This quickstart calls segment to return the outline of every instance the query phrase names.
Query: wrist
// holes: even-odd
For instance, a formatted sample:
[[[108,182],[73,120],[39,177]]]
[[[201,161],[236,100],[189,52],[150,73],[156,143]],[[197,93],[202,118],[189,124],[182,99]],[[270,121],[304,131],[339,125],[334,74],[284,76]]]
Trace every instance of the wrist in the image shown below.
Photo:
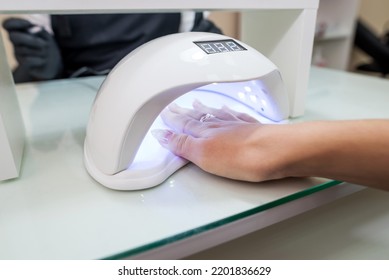
[[[337,149],[331,146],[335,143],[326,138],[332,137],[331,132],[326,132],[328,125],[326,122],[309,122],[305,123],[281,125],[274,126],[274,131],[268,140],[273,142],[273,148],[268,150],[273,153],[268,155],[270,162],[273,167],[270,176],[274,179],[289,177],[304,177],[319,176],[318,170],[322,170],[323,165],[329,164],[335,156],[332,151]]]
[[[254,180],[256,181],[260,181],[277,179],[296,176],[296,172],[300,174],[302,167],[299,163],[301,162],[305,145],[301,143],[300,135],[296,131],[295,125],[284,124],[276,125],[262,125],[257,131],[252,145],[247,145],[247,147],[254,147],[246,153],[250,154],[251,153],[255,163],[253,174],[260,176]]]

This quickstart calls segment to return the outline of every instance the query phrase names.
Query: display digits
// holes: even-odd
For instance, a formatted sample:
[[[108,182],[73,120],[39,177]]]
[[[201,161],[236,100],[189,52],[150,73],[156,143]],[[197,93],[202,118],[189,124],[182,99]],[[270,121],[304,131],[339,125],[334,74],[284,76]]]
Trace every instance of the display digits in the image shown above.
[[[205,53],[210,54],[223,53],[227,52],[242,51],[246,50],[245,48],[233,40],[229,39],[229,40],[206,41],[200,41],[194,42],[197,46],[201,48]]]
[[[201,49],[202,48],[206,53],[210,54],[218,52],[213,48],[211,44],[207,43],[204,43],[199,45]]]
[[[227,41],[226,43],[228,47],[231,47],[229,48],[233,51],[240,51],[241,49],[242,48],[235,43],[236,42],[231,41]]]
[[[227,52],[230,50],[222,43],[216,43],[213,45],[217,48],[218,52]]]

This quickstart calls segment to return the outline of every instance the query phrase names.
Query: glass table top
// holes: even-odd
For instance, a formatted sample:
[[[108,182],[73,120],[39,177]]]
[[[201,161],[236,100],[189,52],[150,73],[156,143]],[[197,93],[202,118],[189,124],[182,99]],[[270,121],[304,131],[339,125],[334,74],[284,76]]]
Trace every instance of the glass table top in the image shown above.
[[[286,203],[341,184],[341,182],[320,178],[290,178],[261,183],[251,183],[229,180],[208,174],[191,164],[182,168],[162,184],[151,189],[128,192],[109,190],[96,182],[86,173],[83,162],[83,143],[85,135],[85,128],[91,105],[102,78],[96,77],[62,81],[19,85],[17,89],[27,133],[24,161],[20,178],[0,183],[0,259],[112,259],[129,257],[212,230]],[[319,119],[344,118],[355,118],[359,116],[384,117],[389,115],[381,106],[380,95],[389,85],[378,80],[359,82],[363,77],[319,69],[313,69],[308,97],[306,115],[291,122]],[[364,96],[364,86],[379,88],[373,95],[377,101],[371,103],[371,113],[355,109],[371,98]],[[350,94],[357,97],[350,107]]]
[[[227,217],[184,232],[162,239],[134,248],[129,249],[113,255],[105,257],[104,259],[118,259],[127,258],[165,245],[170,243],[179,241],[192,236],[208,231],[250,216],[272,208],[306,196],[319,191],[341,184],[343,182],[330,180],[329,181],[315,185],[303,190],[268,202],[253,208],[228,216]]]

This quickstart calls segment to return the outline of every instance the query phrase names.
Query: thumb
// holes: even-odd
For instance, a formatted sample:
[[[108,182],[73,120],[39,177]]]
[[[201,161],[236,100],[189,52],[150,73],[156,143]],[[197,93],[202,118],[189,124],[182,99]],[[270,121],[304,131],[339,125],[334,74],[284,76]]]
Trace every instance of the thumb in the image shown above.
[[[193,162],[193,158],[192,151],[196,150],[192,148],[194,144],[196,139],[189,135],[176,133],[170,130],[164,129],[155,129],[151,131],[152,134],[158,141],[163,147],[169,150],[174,154],[181,157]]]
[[[5,20],[2,25],[3,25],[4,29],[5,29],[8,31],[14,31],[19,30],[17,31],[22,31],[26,30],[31,27],[34,26],[31,22],[24,19],[16,18],[9,18]]]

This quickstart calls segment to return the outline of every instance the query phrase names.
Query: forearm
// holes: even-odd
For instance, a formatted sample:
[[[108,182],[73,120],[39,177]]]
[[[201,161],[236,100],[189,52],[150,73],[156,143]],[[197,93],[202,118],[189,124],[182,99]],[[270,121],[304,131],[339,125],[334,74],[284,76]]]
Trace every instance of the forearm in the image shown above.
[[[309,176],[323,177],[389,190],[389,120],[363,120],[359,121],[333,121],[304,123],[285,126],[286,139],[284,144],[288,146],[284,164],[282,168],[283,175],[296,177]]]

